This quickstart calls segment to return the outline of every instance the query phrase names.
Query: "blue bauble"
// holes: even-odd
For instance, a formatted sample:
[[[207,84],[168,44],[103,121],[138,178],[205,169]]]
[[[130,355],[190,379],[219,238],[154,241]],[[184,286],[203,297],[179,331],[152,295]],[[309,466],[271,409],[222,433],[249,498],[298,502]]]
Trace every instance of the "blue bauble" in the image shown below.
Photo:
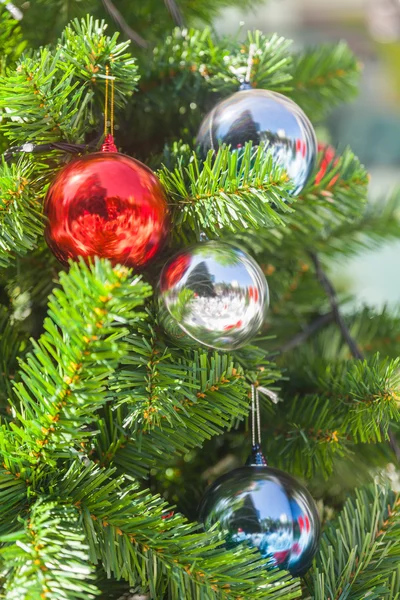
[[[197,138],[201,154],[204,158],[210,149],[217,150],[221,144],[227,144],[234,150],[239,150],[250,140],[254,146],[263,145],[272,155],[275,162],[285,169],[294,186],[290,194],[296,196],[302,191],[313,170],[317,155],[317,140],[312,124],[301,108],[289,98],[279,93],[261,89],[244,88],[218,103],[205,117],[200,127]]]
[[[316,504],[308,491],[296,480],[285,472],[266,466],[257,466],[251,465],[236,469],[216,480],[207,490],[200,505],[200,518],[207,530],[217,522],[226,536],[227,547],[231,547],[243,542],[252,547],[257,547],[263,557],[270,559],[270,564],[289,571],[294,576],[303,575],[307,571],[318,548],[320,533],[320,521]]]

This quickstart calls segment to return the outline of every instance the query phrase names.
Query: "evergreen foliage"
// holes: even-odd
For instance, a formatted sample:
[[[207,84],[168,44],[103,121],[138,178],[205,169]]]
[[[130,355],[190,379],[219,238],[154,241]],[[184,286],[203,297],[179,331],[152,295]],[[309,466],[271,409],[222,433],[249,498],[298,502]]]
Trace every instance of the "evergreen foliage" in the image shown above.
[[[330,261],[400,237],[399,191],[384,202],[368,202],[368,174],[349,148],[336,156],[319,179],[314,178],[324,160],[321,152],[315,172],[299,198],[290,197],[291,184],[285,172],[273,164],[272,157],[247,144],[240,158],[226,146],[202,161],[197,154],[195,135],[202,117],[220,98],[234,92],[245,75],[250,50],[254,55],[251,77],[255,85],[291,96],[317,124],[333,107],[355,97],[360,65],[344,42],[292,53],[289,40],[255,31],[240,39],[218,38],[206,25],[227,0],[180,1],[179,7],[189,27],[173,28],[174,2],[147,1],[139,4],[121,0],[116,8],[148,44],[139,47],[120,40],[114,23],[100,2],[32,2],[20,25],[0,6],[0,94],[2,162],[0,168],[0,597],[6,600],[74,600],[99,597],[118,599],[124,594],[146,594],[150,600],[277,599],[399,599],[399,500],[381,475],[388,463],[400,460],[396,437],[399,427],[399,314],[391,310],[354,309],[349,292],[335,293],[326,275]],[[172,226],[170,242],[158,264],[142,276],[98,258],[88,265],[81,261],[62,271],[43,242],[42,199],[55,172],[77,152],[93,151],[102,140],[106,77],[115,79],[117,142],[123,151],[147,161],[158,174],[169,198]],[[251,445],[248,419],[251,384],[259,385],[265,450],[269,462],[306,480],[320,506],[325,527],[320,550],[304,581],[265,565],[257,551],[243,547],[227,550],[219,532],[204,532],[196,522],[196,506],[209,480],[244,461]],[[175,249],[198,241],[202,234],[240,244],[254,256],[268,277],[272,299],[265,329],[252,344],[234,353],[178,347],[164,334],[158,313],[156,281],[161,265]],[[346,317],[339,317],[338,303],[350,302]]]

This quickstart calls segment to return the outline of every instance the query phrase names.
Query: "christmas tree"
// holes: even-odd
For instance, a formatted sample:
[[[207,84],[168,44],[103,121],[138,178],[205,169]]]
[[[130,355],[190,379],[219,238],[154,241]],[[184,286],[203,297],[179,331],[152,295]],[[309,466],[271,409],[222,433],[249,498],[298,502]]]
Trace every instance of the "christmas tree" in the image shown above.
[[[350,600],[400,598],[400,500],[390,485],[387,465],[398,464],[399,316],[385,309],[355,308],[347,291],[336,292],[328,272],[331,263],[400,236],[400,195],[395,193],[385,203],[367,203],[368,174],[349,148],[340,153],[323,146],[301,192],[293,196],[293,182],[271,152],[257,145],[257,123],[248,118],[234,123],[247,128],[249,142],[240,151],[228,145],[202,155],[195,138],[204,115],[245,82],[258,90],[277,92],[296,102],[317,127],[336,105],[349,101],[356,95],[361,66],[345,43],[295,51],[287,39],[254,31],[239,39],[219,38],[208,26],[226,0],[119,2],[43,2],[0,5],[0,93],[2,162],[0,168],[0,411],[0,546],[1,597],[10,600],[71,600],[95,598],[202,599],[300,598]],[[163,184],[171,218],[167,244],[147,266],[137,270],[104,258],[60,264],[46,245],[43,200],[54,178],[71,159],[99,150],[109,124],[112,89],[115,103],[115,141],[119,150],[149,166]],[[254,397],[259,397],[261,445],[268,464],[293,475],[306,486],[318,503],[323,534],[311,568],[301,577],[279,568],[280,553],[268,562],[262,552],[246,543],[241,526],[229,540],[220,527],[204,528],[198,521],[198,505],[208,485],[221,475],[244,464],[252,446],[251,414]],[[186,248],[205,239],[231,243],[255,259],[267,277],[272,302],[262,330],[246,345],[226,351],[179,339],[165,329],[157,285],[163,265],[178,251],[184,252],[174,265],[173,279],[186,270]],[[215,292],[214,277],[202,262],[192,273],[193,290],[177,299],[176,322],[185,318],[188,304],[204,293],[212,298],[233,289],[224,284]],[[94,179],[81,192],[89,222],[92,198],[102,210],[118,212],[118,202],[106,207],[100,182]],[[241,523],[256,532],[260,518],[248,497],[240,510]],[[288,153],[278,132],[269,143]],[[252,290],[251,304],[258,302],[258,290]],[[300,531],[311,525],[297,518]]]

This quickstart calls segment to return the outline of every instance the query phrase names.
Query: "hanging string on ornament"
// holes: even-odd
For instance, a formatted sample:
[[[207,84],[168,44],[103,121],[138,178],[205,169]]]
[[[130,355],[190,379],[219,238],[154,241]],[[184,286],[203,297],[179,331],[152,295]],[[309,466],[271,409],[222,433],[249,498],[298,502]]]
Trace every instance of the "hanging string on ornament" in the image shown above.
[[[251,423],[252,437],[252,448],[251,453],[246,462],[246,466],[267,466],[267,463],[261,449],[261,428],[260,407],[258,386],[257,388],[254,384],[251,387],[251,411],[252,419]]]
[[[104,141],[101,148],[102,152],[116,152],[118,151],[114,141],[114,77],[110,77],[110,72],[108,64],[106,67],[105,94],[104,125]],[[111,82],[111,103],[109,109],[109,79]],[[108,119],[108,112],[110,109],[110,122]]]
[[[230,548],[242,543],[252,547],[256,547],[266,560],[265,567],[270,568],[274,566],[287,570],[294,576],[303,575],[307,571],[318,548],[320,533],[320,521],[316,504],[307,489],[287,473],[268,466],[261,450],[261,424],[259,394],[258,387],[254,383],[251,387],[251,402],[252,450],[245,466],[234,470],[217,479],[206,491],[199,507],[199,518],[207,530],[217,525],[225,535],[226,546]]]
[[[282,401],[282,400],[277,393],[270,389],[262,386],[257,386],[257,390],[258,392],[263,394],[269,398],[274,404],[277,404]]]
[[[249,51],[248,56],[246,73],[244,78],[241,82],[239,89],[240,91],[252,89],[251,78],[252,71],[254,63],[254,57],[256,50],[256,44],[249,44]]]
[[[154,258],[164,245],[169,229],[169,214],[167,202],[161,183],[150,169],[138,161],[118,152],[114,140],[115,79],[107,64],[105,81],[104,138],[101,151],[83,156],[71,162],[59,172],[50,187],[44,203],[44,213],[47,218],[45,237],[50,248],[61,263],[67,264],[70,259],[77,260],[81,257],[88,261],[97,256],[108,259],[114,264],[121,264],[136,268],[143,268]]]

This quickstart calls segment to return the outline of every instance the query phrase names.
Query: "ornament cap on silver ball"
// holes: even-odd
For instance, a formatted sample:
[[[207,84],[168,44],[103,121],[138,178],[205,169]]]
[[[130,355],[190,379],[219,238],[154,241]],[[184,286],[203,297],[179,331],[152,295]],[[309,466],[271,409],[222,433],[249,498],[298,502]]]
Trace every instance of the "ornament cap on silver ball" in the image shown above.
[[[207,241],[181,251],[165,264],[160,276],[159,295],[161,321],[168,334],[179,344],[185,346],[195,343],[225,351],[234,350],[250,342],[263,325],[269,301],[268,287],[264,274],[253,258],[239,248],[223,242]]]
[[[248,81],[246,80],[242,82],[239,87],[239,91],[244,91],[253,89],[251,83]]]
[[[258,443],[254,445],[253,445],[251,450],[251,454],[249,456],[245,464],[247,466],[259,466],[264,467],[262,466],[267,466],[267,462],[261,449],[260,445]]]

